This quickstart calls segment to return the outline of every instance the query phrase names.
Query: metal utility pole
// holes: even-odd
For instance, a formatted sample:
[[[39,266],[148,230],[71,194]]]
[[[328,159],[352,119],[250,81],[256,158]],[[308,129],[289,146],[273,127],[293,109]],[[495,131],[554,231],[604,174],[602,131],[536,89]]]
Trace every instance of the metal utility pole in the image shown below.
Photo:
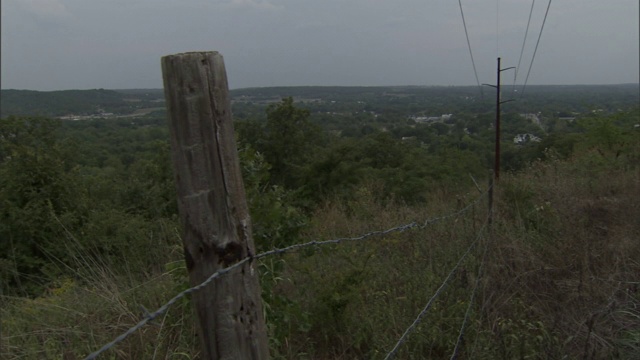
[[[500,164],[500,128],[501,104],[509,102],[514,100],[513,99],[504,101],[501,101],[501,72],[512,69],[515,69],[515,67],[509,67],[501,70],[501,59],[499,56],[497,59],[497,80],[496,85],[484,84],[484,85],[496,88],[496,115],[495,128],[496,132],[495,143],[495,153],[494,172],[494,176],[495,180],[499,180]]]

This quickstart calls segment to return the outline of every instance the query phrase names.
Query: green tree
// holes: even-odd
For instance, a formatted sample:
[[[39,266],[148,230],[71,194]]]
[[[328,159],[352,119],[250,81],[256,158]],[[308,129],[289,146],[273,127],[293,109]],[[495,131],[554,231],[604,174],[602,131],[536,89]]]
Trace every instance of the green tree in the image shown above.
[[[615,154],[616,157],[620,155],[626,144],[624,134],[621,128],[615,125],[613,117],[592,117],[588,118],[585,118],[580,121],[580,125],[586,130],[586,145],[595,148],[603,157],[607,154]]]
[[[239,151],[239,156],[242,169],[244,183],[249,209],[251,215],[254,239],[259,252],[289,245],[297,241],[299,232],[306,223],[306,219],[300,210],[292,204],[293,193],[280,186],[270,184],[269,177],[270,166],[266,162],[263,156],[248,145],[241,144]]]
[[[292,97],[282,99],[281,103],[270,105],[267,109],[267,120],[265,128],[265,136],[263,142],[259,144],[258,149],[264,156],[271,167],[270,171],[272,181],[290,188],[296,188],[302,175],[304,165],[313,155],[313,150],[319,139],[319,129],[309,121],[310,114],[308,110],[298,108],[294,106]]]
[[[4,286],[15,289],[20,289],[22,294],[37,292],[51,275],[45,266],[52,259],[64,260],[66,254],[59,241],[63,236],[63,221],[75,222],[81,220],[75,216],[70,216],[73,210],[76,193],[74,186],[75,180],[72,175],[71,149],[57,137],[59,122],[50,119],[29,117],[10,117],[0,121],[0,275]]]

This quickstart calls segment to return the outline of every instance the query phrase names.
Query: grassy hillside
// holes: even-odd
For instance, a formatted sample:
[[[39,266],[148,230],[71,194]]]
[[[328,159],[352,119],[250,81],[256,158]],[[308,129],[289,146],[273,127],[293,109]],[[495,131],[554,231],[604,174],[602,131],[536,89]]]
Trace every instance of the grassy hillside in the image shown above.
[[[383,358],[431,297],[468,246],[482,233],[477,245],[397,355],[403,359],[450,358],[475,284],[480,284],[470,311],[459,359],[632,358],[640,352],[640,261],[640,211],[639,150],[637,142],[632,151],[622,156],[585,149],[566,160],[551,159],[535,163],[521,173],[504,175],[496,187],[497,205],[492,237],[483,231],[487,209],[484,201],[464,215],[425,227],[362,242],[335,245],[264,260],[260,268],[273,357],[323,359]],[[2,359],[77,358],[95,350],[140,320],[146,309],[154,310],[186,285],[177,239],[155,262],[166,264],[165,269],[146,274],[145,280],[137,280],[137,275],[113,272],[109,266],[79,252],[77,258],[78,277],[62,278],[40,298],[3,298],[2,311]],[[349,202],[329,201],[315,212],[303,239],[321,239],[354,236],[455,211],[478,196],[478,190],[454,194],[442,189],[419,207],[375,200],[376,183],[359,188],[356,198]],[[179,301],[168,313],[109,352],[108,356],[122,359],[197,358],[198,352],[189,302]],[[480,279],[477,271],[488,248]]]
[[[640,301],[638,282],[640,275],[640,206],[640,111],[622,95],[622,111],[615,105],[616,89],[609,94],[610,104],[585,104],[584,97],[569,93],[572,102],[536,112],[536,124],[514,110],[504,114],[501,180],[495,185],[495,213],[489,229],[486,186],[493,148],[493,106],[474,112],[487,105],[444,91],[430,100],[406,93],[410,88],[388,88],[389,92],[356,95],[360,89],[347,88],[338,100],[270,101],[269,94],[244,96],[234,107],[240,161],[258,252],[314,240],[355,237],[361,240],[301,249],[293,253],[261,259],[259,266],[272,357],[278,359],[383,359],[428,303],[426,314],[398,348],[398,359],[449,358],[457,350],[457,359],[633,358],[640,350]],[[0,359],[80,358],[108,343],[187,287],[167,123],[162,113],[153,113],[137,119],[87,117],[83,122],[15,115],[0,120]],[[199,358],[190,299],[182,298],[165,313],[102,356],[120,359]],[[143,89],[125,92],[122,97],[135,106],[155,104],[157,93]],[[452,117],[423,122],[416,119],[469,105]],[[528,132],[541,140],[516,145],[512,137]],[[389,230],[384,237],[371,232]]]

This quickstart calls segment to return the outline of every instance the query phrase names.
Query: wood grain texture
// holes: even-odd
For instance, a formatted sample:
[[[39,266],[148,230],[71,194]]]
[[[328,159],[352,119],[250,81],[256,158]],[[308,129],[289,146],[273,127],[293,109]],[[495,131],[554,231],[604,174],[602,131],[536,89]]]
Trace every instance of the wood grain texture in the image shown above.
[[[172,159],[174,165],[185,258],[192,287],[201,283],[214,272],[255,253],[249,216],[234,135],[226,73],[222,56],[216,52],[194,52],[166,56],[161,59],[164,87],[171,134]],[[243,267],[213,281],[211,285],[193,294],[192,300],[199,323],[198,333],[202,343],[202,359],[268,359],[268,343],[262,309],[261,294],[256,264],[248,261]]]

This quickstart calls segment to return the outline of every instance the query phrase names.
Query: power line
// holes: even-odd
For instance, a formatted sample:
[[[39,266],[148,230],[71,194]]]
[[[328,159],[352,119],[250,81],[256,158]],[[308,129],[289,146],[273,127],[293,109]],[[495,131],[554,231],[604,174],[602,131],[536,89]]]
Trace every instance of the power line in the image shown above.
[[[546,20],[548,15],[551,3],[551,0],[549,0],[548,4],[543,21],[539,35],[537,41],[535,48],[529,68],[527,74],[523,87],[522,91],[520,96],[522,97],[524,93],[533,64],[537,51]]]
[[[394,347],[386,356],[384,360],[390,360],[395,357],[401,345],[405,342],[409,335],[413,332],[424,316],[432,306],[435,300],[444,290],[453,277],[453,276],[464,260],[468,256],[472,249],[476,246],[480,239],[484,230],[487,226],[489,217],[488,216],[475,239],[461,257],[440,286],[429,300],[423,309],[418,315],[410,326],[407,328]]]
[[[458,0],[461,14],[465,32],[467,42],[470,55],[474,72],[478,87],[479,87],[481,94],[482,97],[483,95],[483,91],[481,86],[476,68],[471,46],[466,24],[466,23],[462,6],[461,1],[462,0]]]
[[[532,0],[532,3],[529,16],[527,25],[523,42],[518,62],[518,64],[514,73],[513,89],[515,90],[516,81],[524,51],[529,29],[533,11],[535,3],[535,0]]]

